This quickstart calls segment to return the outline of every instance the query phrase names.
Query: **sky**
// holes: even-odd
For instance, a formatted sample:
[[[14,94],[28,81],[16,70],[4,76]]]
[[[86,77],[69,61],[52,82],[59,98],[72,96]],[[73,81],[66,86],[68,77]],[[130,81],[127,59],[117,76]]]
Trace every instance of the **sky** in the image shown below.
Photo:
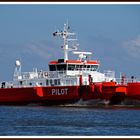
[[[92,59],[100,61],[100,67],[99,71],[104,73],[104,70],[114,70],[118,79],[121,72],[128,77],[134,76],[140,79],[140,4],[81,4],[14,4],[0,4],[0,64],[1,62],[0,71],[0,81],[7,80],[11,80],[14,72],[16,59],[20,59],[22,64],[22,71],[32,71],[32,69],[36,67],[40,70],[44,70],[48,69],[48,65],[49,61],[58,59],[59,58],[63,58],[63,53],[61,49],[62,40],[53,37],[52,33],[56,31],[56,29],[62,30],[64,23],[68,22],[71,30],[77,34],[78,41],[79,45],[79,50],[84,51],[89,51],[93,52]],[[72,54],[70,59],[73,59]]]

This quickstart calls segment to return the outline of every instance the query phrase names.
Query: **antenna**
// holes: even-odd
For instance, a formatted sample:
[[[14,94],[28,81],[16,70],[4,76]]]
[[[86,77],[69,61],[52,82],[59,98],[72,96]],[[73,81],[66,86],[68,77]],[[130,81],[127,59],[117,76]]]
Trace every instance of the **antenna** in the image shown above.
[[[77,50],[77,46],[73,45],[73,47],[71,48],[69,48],[69,43],[70,41],[74,41],[78,39],[69,38],[69,37],[77,35],[75,33],[71,33],[67,31],[71,28],[68,26],[68,21],[67,19],[67,23],[64,24],[63,31],[59,32],[59,31],[54,32],[53,35],[54,36],[62,37],[63,39],[63,46],[62,47],[64,51],[64,59],[65,61],[68,60],[68,52],[70,51]]]
[[[87,59],[87,55],[91,55],[93,53],[89,52],[76,52],[78,51],[72,53],[75,54],[79,55],[79,59],[82,60],[83,60]]]

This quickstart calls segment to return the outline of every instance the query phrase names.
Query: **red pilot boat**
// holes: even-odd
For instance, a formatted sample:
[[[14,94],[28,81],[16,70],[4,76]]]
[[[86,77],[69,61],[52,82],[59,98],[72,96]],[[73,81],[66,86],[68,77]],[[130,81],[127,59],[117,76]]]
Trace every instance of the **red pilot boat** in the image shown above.
[[[99,65],[99,61],[95,60],[90,60],[89,57],[92,53],[88,52],[79,51],[76,36],[76,34],[69,32],[69,28],[68,24],[64,24],[64,28],[63,31],[53,33],[53,36],[59,37],[63,37],[63,44],[62,48],[64,53],[64,58],[49,62],[49,71],[39,71],[35,69],[31,72],[21,72],[21,62],[18,60],[16,60],[16,65],[14,74],[13,81],[9,82],[1,82],[0,93],[0,104],[23,104],[40,103],[53,105],[60,104],[75,103],[79,101],[92,101],[94,105],[95,101],[99,102],[103,102],[111,104],[116,104],[121,102],[130,97],[132,100],[134,96],[136,99],[140,99],[140,83],[125,83],[122,77],[121,82],[117,82],[115,77],[115,73],[112,71],[106,71],[102,73],[98,71]],[[78,56],[76,60],[68,59],[68,53],[70,52]],[[136,96],[133,95],[136,94]]]

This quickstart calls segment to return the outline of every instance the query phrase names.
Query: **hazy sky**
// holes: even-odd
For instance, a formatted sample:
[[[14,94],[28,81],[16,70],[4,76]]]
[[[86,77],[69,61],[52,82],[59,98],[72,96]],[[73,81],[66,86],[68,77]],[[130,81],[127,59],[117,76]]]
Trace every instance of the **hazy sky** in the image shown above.
[[[133,4],[129,5],[125,4],[117,4],[119,5],[108,4],[94,5],[96,4],[82,5],[78,4],[78,5],[71,4],[65,5],[60,4],[50,5],[46,4],[38,5],[26,5],[28,4],[20,5],[6,5],[0,4],[0,64],[1,62],[0,71],[0,80],[11,80],[14,70],[15,65],[14,64],[16,59],[20,58],[22,62],[22,71],[31,71],[33,67],[37,67],[40,69],[47,69],[48,62],[64,56],[60,48],[61,44],[60,39],[53,38],[52,33],[57,29],[62,29],[64,24],[68,19],[71,30],[77,33],[77,34],[81,50],[94,52],[92,58],[100,60],[101,64],[100,69],[102,72],[108,69],[116,71],[116,75],[119,76],[120,72],[124,73],[128,76],[134,75],[135,76],[140,77],[140,4]]]

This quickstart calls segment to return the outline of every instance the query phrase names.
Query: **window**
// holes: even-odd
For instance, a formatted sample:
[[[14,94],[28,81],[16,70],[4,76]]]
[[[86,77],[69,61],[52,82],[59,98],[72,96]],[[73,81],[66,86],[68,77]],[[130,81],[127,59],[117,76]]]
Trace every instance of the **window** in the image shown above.
[[[88,65],[75,65],[75,69],[78,70],[86,70],[87,66]]]
[[[83,65],[84,68],[87,68],[87,65]]]
[[[22,81],[19,82],[21,86],[23,83],[23,81]]]
[[[53,82],[52,79],[50,79],[50,83],[52,86]]]
[[[76,65],[76,70],[79,70],[80,66],[78,65]]]
[[[90,68],[90,65],[87,65],[87,69],[89,72]]]
[[[87,66],[88,65],[83,64],[85,65],[80,65],[81,70],[86,70]]]
[[[96,71],[98,67],[98,65],[91,65],[91,71]]]
[[[60,85],[60,79],[58,79],[58,85]]]
[[[51,71],[56,71],[56,65],[49,65],[50,72]]]
[[[90,67],[90,65],[87,65],[88,70]]]
[[[60,65],[56,65],[57,69],[57,71],[65,71],[66,69],[66,64],[58,64]]]
[[[80,70],[84,70],[84,65],[80,65]]]
[[[57,85],[57,79],[54,80],[54,85]]]
[[[75,69],[75,65],[73,65],[69,64],[68,66],[68,70],[74,70]]]
[[[55,70],[60,71],[65,71],[66,70],[66,66],[68,65],[65,64],[60,64],[56,65],[49,65],[50,72],[51,71],[57,71]]]
[[[47,79],[46,81],[46,85],[49,85],[49,81]]]

